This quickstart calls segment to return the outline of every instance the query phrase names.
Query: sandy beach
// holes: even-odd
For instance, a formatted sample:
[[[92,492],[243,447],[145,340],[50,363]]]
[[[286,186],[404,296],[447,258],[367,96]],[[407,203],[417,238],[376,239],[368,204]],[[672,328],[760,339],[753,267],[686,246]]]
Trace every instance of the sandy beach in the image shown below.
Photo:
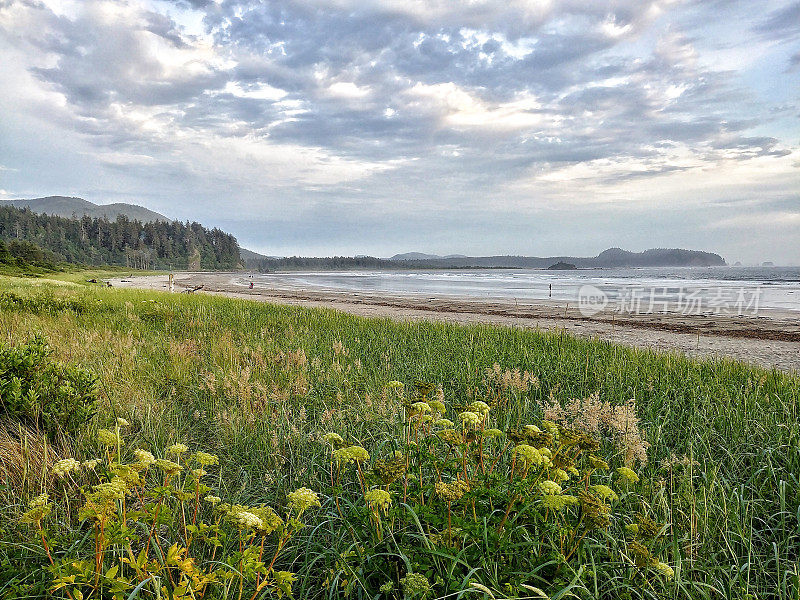
[[[756,315],[731,316],[712,314],[687,315],[678,313],[622,314],[604,310],[588,318],[566,302],[547,301],[520,303],[505,301],[487,301],[454,297],[441,298],[312,290],[290,286],[269,286],[259,279],[254,289],[250,289],[248,276],[237,273],[176,273],[175,278],[175,293],[183,292],[203,286],[195,293],[208,293],[280,304],[331,308],[360,316],[385,317],[400,320],[426,320],[463,323],[477,322],[550,331],[562,331],[573,335],[662,351],[676,351],[697,357],[726,357],[768,368],[800,372],[800,320],[796,311],[762,310]],[[162,290],[168,290],[168,275],[111,279],[112,286]]]

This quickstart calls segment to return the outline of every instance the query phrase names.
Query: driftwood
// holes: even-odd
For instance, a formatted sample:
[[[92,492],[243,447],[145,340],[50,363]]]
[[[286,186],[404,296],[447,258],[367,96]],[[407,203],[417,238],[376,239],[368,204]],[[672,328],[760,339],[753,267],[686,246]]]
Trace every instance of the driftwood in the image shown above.
[[[204,285],[200,285],[190,289],[186,289],[181,293],[185,293],[190,294],[204,288]]]

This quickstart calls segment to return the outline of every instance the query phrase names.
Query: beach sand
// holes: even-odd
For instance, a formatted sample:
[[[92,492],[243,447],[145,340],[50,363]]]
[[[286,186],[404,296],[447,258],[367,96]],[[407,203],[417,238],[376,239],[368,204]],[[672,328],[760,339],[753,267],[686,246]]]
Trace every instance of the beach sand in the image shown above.
[[[709,313],[686,315],[678,313],[626,314],[604,311],[590,317],[583,316],[575,306],[564,302],[544,301],[521,303],[500,300],[485,301],[472,298],[408,296],[308,289],[286,285],[272,286],[266,278],[253,279],[256,288],[248,289],[250,279],[242,273],[175,273],[175,293],[202,287],[199,292],[280,304],[330,308],[361,316],[410,320],[424,320],[464,323],[482,323],[559,332],[661,351],[677,351],[696,357],[726,357],[768,368],[800,372],[800,316],[797,312],[761,309],[757,315],[729,316]],[[161,290],[168,289],[168,275],[110,279],[113,286]]]

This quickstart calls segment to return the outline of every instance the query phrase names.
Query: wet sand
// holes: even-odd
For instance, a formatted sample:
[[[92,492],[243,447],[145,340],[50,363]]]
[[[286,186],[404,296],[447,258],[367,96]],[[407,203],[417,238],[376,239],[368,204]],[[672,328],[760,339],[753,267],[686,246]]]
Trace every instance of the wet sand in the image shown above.
[[[538,301],[534,303],[518,303],[511,301],[485,301],[472,298],[409,296],[344,292],[293,287],[288,285],[272,286],[262,278],[255,280],[255,289],[248,289],[250,279],[243,273],[176,273],[175,278],[175,293],[202,287],[197,293],[208,293],[280,304],[331,308],[360,316],[385,317],[400,320],[426,320],[463,323],[483,323],[551,331],[560,331],[579,336],[661,351],[676,351],[697,357],[726,357],[768,368],[800,372],[800,312],[761,309],[757,315],[732,316],[709,313],[686,315],[674,312],[650,314],[621,314],[606,310],[589,317],[580,313],[574,304],[552,301]],[[165,290],[168,286],[168,275],[157,275],[111,280],[113,286]]]

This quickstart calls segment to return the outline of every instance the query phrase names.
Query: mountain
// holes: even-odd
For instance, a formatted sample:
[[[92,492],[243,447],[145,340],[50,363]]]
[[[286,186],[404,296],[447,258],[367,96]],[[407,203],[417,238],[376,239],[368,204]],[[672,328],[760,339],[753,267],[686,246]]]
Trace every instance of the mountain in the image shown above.
[[[256,261],[263,260],[269,257],[244,248],[240,248],[240,257],[246,265],[249,261]]]
[[[240,257],[244,265],[248,265],[256,263],[262,260],[278,260],[283,257],[263,255],[259,253],[240,247]]]
[[[460,256],[416,259],[412,258],[398,259],[394,257],[390,260],[408,267],[427,268],[540,268],[545,269],[556,263],[568,263],[580,268],[649,267],[704,266],[723,266],[727,263],[720,255],[708,252],[680,249],[652,249],[641,252],[632,252],[617,248],[610,248],[593,257],[553,256],[549,257],[503,256],[467,257]],[[415,255],[414,253],[399,256]]]
[[[33,212],[69,218],[87,215],[93,218],[106,218],[111,221],[115,221],[118,216],[122,215],[131,220],[137,220],[144,223],[157,221],[170,222],[172,219],[141,206],[124,203],[116,203],[104,205],[98,205],[78,197],[51,196],[42,198],[6,200],[0,201],[0,206],[12,206],[18,208],[29,208]]]

